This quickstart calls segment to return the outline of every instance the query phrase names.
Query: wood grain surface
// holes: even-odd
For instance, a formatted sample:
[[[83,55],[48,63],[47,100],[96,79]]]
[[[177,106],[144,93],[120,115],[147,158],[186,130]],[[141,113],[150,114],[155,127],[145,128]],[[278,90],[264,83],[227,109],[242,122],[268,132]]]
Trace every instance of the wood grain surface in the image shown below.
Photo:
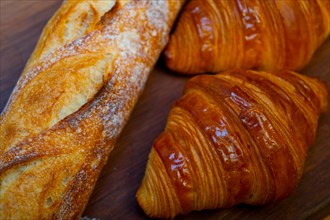
[[[157,65],[151,74],[145,89],[136,106],[132,115],[106,165],[103,170],[88,204],[83,216],[93,217],[101,219],[147,219],[135,200],[135,193],[142,179],[151,145],[156,136],[163,130],[168,112],[173,102],[181,95],[184,84],[188,78],[174,74],[167,70],[160,59]],[[320,118],[316,140],[309,152],[305,166],[304,174],[295,192],[288,198],[275,205],[256,207],[244,205],[236,206],[230,209],[223,209],[195,212],[177,217],[177,219],[322,219],[330,215],[330,110]],[[61,0],[1,0],[1,19],[0,34],[1,40],[0,111],[3,109],[17,80],[35,46],[43,27],[61,3]],[[315,54],[310,64],[300,72],[307,75],[319,77],[330,86],[330,40],[328,39]]]

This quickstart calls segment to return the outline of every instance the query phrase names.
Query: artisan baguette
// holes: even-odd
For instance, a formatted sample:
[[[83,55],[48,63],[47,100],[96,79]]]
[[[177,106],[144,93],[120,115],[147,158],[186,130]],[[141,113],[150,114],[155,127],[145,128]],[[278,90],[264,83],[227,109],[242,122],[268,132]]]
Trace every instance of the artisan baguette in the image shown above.
[[[95,24],[94,19],[83,25],[79,32],[73,31],[68,38],[62,38],[60,31],[53,35],[51,31],[61,16],[65,19],[64,11],[69,10],[67,4],[76,4],[74,0],[65,2],[54,17],[46,27],[36,49],[0,118],[0,219],[68,219],[77,218],[82,214],[100,172],[143,88],[149,73],[166,43],[171,26],[183,2],[175,0],[154,1],[120,1]],[[111,8],[111,2],[107,7]],[[92,8],[91,4],[85,4]]]
[[[34,66],[48,55],[74,40],[83,36],[87,33],[87,30],[97,30],[97,24],[104,13],[112,9],[116,2],[116,0],[107,1],[91,0],[93,1],[83,0],[68,0],[70,1],[65,1],[54,15],[48,22],[43,31],[40,37],[37,45],[25,67],[10,98],[0,119],[4,124],[9,124],[10,120],[4,120],[5,117],[11,118],[11,120],[16,120],[16,118],[21,120],[19,123],[13,122],[11,126],[2,125],[0,129],[3,129],[12,134],[5,135],[5,131],[0,133],[0,143],[7,145],[20,142],[23,138],[30,134],[31,131],[37,129],[43,129],[38,127],[38,123],[34,123],[33,121],[29,124],[24,123],[26,126],[23,125],[25,118],[21,115],[15,118],[6,115],[10,114],[10,112],[6,110],[16,98],[19,90],[20,92],[30,78],[35,78],[36,73],[30,69]],[[12,114],[17,114],[17,112],[11,111]],[[17,129],[16,125],[22,128],[21,129]],[[9,131],[14,130],[14,133]],[[23,130],[26,132],[19,132]],[[2,151],[0,147],[0,154]],[[26,127],[23,129],[22,126]]]

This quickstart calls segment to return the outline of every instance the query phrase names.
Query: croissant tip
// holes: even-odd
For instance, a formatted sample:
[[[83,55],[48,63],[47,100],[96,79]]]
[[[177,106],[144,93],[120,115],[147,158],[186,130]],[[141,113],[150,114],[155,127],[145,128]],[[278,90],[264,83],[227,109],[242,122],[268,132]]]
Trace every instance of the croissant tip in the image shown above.
[[[151,190],[150,187],[155,183],[149,182],[151,181],[148,173],[148,166],[147,164],[147,169],[144,177],[136,193],[136,198],[137,202],[139,205],[143,210],[147,216],[152,217],[153,215],[153,211],[152,213],[154,202],[152,198],[153,196],[154,195],[149,192]]]
[[[150,216],[151,212],[150,214],[150,207],[149,209],[148,204],[147,197],[144,190],[143,183],[138,189],[137,193],[136,194],[136,198],[137,202],[139,205],[144,211],[146,215]]]
[[[140,186],[137,191],[136,196],[137,201],[140,206],[144,211],[146,215],[150,217],[167,218],[172,218],[181,212],[181,207],[179,202],[176,196],[170,180],[166,175],[166,172],[161,160],[153,147],[150,153],[145,175]]]

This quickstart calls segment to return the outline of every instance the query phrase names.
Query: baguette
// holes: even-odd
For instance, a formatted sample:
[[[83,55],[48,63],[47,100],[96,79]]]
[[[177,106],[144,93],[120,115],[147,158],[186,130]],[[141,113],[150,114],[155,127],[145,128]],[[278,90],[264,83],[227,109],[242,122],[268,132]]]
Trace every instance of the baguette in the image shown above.
[[[80,0],[76,1],[71,0],[63,2],[59,9],[49,21],[45,27],[42,33],[35,49],[27,63],[15,88],[5,108],[3,113],[0,117],[6,117],[6,113],[9,114],[6,110],[16,98],[18,91],[22,90],[22,89],[29,80],[35,77],[36,72],[30,69],[34,66],[48,55],[54,52],[55,50],[60,48],[74,40],[83,36],[89,31],[96,28],[97,24],[101,17],[106,12],[111,10],[116,2],[116,0],[106,1],[102,1],[94,0],[90,1],[86,0]],[[30,129],[26,128],[23,130],[29,130],[25,135],[18,129],[14,126],[8,126],[13,129],[15,132],[8,136],[3,132],[0,133],[0,143],[7,145],[17,143],[19,142],[30,133],[32,129],[37,129],[36,124],[32,124]],[[25,120],[25,118],[21,118],[20,124]],[[3,120],[3,123],[7,123],[10,121]],[[7,126],[0,127],[0,128],[1,129]],[[6,144],[4,139],[4,138],[6,138]],[[23,117],[21,114],[19,117]],[[21,127],[22,125],[17,125]]]
[[[175,0],[153,1],[117,1],[114,7],[103,16],[99,22],[95,22],[99,16],[75,30],[65,37],[60,32],[64,30],[66,16],[71,13],[68,6],[78,4],[80,10],[93,10],[93,3],[72,0],[64,3],[46,27],[33,54],[26,67],[4,111],[0,117],[0,219],[67,219],[78,218],[83,211],[101,170],[105,163],[143,88],[149,73],[167,42],[170,29],[183,2]],[[97,14],[103,14],[103,5]],[[75,27],[76,20],[69,27]],[[114,5],[109,2],[108,9]]]

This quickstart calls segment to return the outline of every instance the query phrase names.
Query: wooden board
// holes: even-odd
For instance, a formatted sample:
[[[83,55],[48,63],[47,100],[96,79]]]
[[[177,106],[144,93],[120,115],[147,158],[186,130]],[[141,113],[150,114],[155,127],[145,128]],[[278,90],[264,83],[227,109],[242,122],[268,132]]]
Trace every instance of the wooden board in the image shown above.
[[[180,96],[185,82],[189,78],[176,75],[167,70],[160,61],[153,71],[147,83],[146,87],[135,108],[133,113],[120,138],[115,149],[111,154],[107,164],[104,168],[85,211],[84,216],[95,217],[102,219],[147,219],[135,200],[135,193],[142,179],[151,145],[154,139],[163,129],[170,106]],[[306,163],[304,174],[296,191],[288,198],[278,204],[265,207],[256,207],[241,205],[228,209],[195,212],[182,216],[177,219],[305,219],[321,219],[330,214],[330,110],[321,116],[316,139],[314,144],[309,153]],[[1,112],[26,62],[34,48],[43,27],[59,6],[61,2],[60,0],[51,1],[31,0],[1,0],[1,43],[0,110]],[[301,72],[311,76],[317,76],[330,85],[330,40],[328,39],[316,53],[310,64]]]

